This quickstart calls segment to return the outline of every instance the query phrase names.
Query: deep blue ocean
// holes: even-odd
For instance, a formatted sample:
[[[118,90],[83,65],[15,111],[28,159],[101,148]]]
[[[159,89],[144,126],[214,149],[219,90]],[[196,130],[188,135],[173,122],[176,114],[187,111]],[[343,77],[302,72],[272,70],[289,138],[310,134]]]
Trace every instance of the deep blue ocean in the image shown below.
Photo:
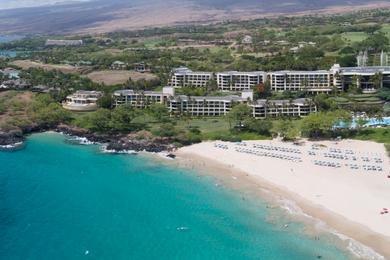
[[[242,199],[243,194],[230,188],[215,185],[216,180],[191,170],[182,169],[145,157],[136,155],[113,155],[100,153],[98,146],[86,146],[67,144],[64,136],[56,134],[38,134],[30,137],[24,149],[13,152],[0,152],[0,259],[187,259],[347,259],[348,255],[326,239],[317,240],[304,234],[302,224],[291,224],[287,230],[283,228],[283,220],[269,222],[270,209],[258,198],[247,196],[246,200]]]

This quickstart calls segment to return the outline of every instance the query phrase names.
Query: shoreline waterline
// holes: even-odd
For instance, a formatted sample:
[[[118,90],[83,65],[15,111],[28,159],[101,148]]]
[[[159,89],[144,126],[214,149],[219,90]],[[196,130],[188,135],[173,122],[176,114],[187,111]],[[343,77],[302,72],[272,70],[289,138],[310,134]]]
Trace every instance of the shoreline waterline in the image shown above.
[[[240,169],[235,168],[233,165],[229,165],[222,163],[215,159],[209,158],[206,151],[203,155],[189,151],[185,151],[179,150],[176,154],[179,160],[185,161],[177,164],[187,167],[202,169],[207,169],[206,172],[222,180],[226,180],[231,185],[238,190],[244,191],[248,189],[255,193],[261,198],[268,200],[280,206],[280,201],[291,201],[301,209],[303,214],[298,214],[297,220],[302,221],[307,223],[308,217],[313,218],[314,222],[309,223],[308,227],[315,231],[314,225],[320,221],[324,223],[324,229],[321,231],[329,232],[338,236],[340,240],[344,240],[344,246],[353,251],[360,251],[359,254],[363,253],[364,257],[373,257],[376,259],[390,258],[390,249],[388,246],[390,242],[390,237],[372,231],[363,225],[352,222],[344,217],[321,206],[317,205],[301,196],[272,183],[265,179],[258,176],[254,176]],[[267,196],[262,190],[268,191],[271,196]]]

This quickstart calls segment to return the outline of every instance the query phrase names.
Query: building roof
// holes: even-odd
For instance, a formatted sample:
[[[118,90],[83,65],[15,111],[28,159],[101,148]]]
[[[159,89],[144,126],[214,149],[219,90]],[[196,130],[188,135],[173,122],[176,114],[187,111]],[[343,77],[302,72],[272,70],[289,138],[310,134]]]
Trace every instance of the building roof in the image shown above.
[[[119,96],[123,96],[136,94],[153,95],[162,95],[163,93],[164,92],[150,91],[135,91],[131,89],[125,89],[121,90],[118,90],[114,92],[114,95]]]
[[[367,67],[342,67],[340,68],[340,72],[343,74],[355,74],[357,73],[362,74],[367,74],[384,73],[390,73],[390,66],[369,66],[371,67],[365,66]]]
[[[309,71],[298,71],[286,70],[282,70],[284,71],[279,71],[269,72],[269,74],[285,75],[288,74],[328,74],[331,73],[327,70],[323,70]]]
[[[256,100],[254,104],[257,105],[265,106],[267,104],[281,105],[285,104],[289,104],[291,103],[297,105],[303,105],[308,103],[312,99],[302,98],[298,98],[300,99],[288,100],[290,99],[278,100],[270,100],[262,99]]]
[[[254,76],[263,75],[267,72],[261,71],[244,72],[236,71],[223,71],[225,72],[220,72],[216,74],[219,75],[228,75],[232,76],[237,75],[245,75]]]
[[[125,65],[125,63],[121,61],[115,61],[111,64],[116,65]]]
[[[82,45],[83,43],[83,41],[81,40],[62,40],[48,39],[45,44],[48,45]]]
[[[188,73],[192,72],[192,70],[186,67],[180,67],[172,69],[172,72],[175,73]]]
[[[196,101],[217,101],[230,102],[234,101],[238,102],[240,101],[244,101],[245,99],[239,96],[232,95],[228,96],[193,96],[179,95],[175,97],[175,100],[179,100],[186,101],[191,100],[189,99]]]
[[[213,73],[211,72],[205,72],[199,71],[195,72],[190,69],[186,67],[178,67],[180,68],[176,68],[172,69],[172,73],[177,74],[195,74],[200,75],[198,74],[210,75]]]

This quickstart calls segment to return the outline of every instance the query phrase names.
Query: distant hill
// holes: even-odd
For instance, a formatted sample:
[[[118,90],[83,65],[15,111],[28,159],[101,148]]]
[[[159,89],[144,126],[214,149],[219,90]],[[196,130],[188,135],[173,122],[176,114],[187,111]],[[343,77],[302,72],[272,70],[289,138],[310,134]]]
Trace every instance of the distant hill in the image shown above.
[[[94,33],[144,28],[144,27],[213,22],[230,19],[252,19],[267,16],[304,14],[311,13],[338,13],[361,9],[390,7],[390,2],[386,0],[285,0],[162,0],[93,0],[89,2],[77,2],[65,4],[4,10],[0,10],[0,33],[44,33],[55,34],[78,33]]]

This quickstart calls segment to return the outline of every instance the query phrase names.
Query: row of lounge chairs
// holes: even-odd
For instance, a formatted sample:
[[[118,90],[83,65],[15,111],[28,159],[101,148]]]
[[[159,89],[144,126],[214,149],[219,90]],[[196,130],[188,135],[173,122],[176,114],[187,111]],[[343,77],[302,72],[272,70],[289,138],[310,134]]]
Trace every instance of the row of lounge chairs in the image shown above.
[[[291,153],[301,154],[301,153],[300,149],[294,148],[283,147],[267,145],[255,144],[252,145],[254,146],[252,147],[257,148],[270,151],[275,151]]]
[[[382,172],[383,170],[381,166],[369,165],[363,165],[362,168],[367,171],[378,171]]]
[[[355,164],[346,164],[347,167],[348,165],[350,169],[358,169],[362,168],[363,170],[370,171],[377,171],[382,172],[383,170],[384,169],[380,166],[370,165],[363,165],[360,167],[359,165]]]
[[[343,151],[342,149],[336,148],[329,148],[329,152],[332,153],[336,153],[341,154],[343,153],[351,155],[354,154],[354,151],[349,149]]]
[[[269,157],[274,158],[286,160],[294,162],[302,162],[302,160],[300,157],[292,156],[281,154],[269,152],[265,152],[254,149],[244,148],[236,147],[235,149],[237,152],[251,154],[259,156]]]
[[[313,162],[315,165],[322,166],[337,168],[340,168],[341,166],[341,164],[339,163],[326,161],[314,160]]]
[[[349,157],[345,155],[341,154],[325,153],[324,152],[324,157],[329,158],[336,159],[345,160],[349,160]],[[352,159],[355,161],[358,159],[354,156],[352,156]]]
[[[223,144],[214,144],[214,147],[227,150],[228,149],[229,149],[227,145]]]

